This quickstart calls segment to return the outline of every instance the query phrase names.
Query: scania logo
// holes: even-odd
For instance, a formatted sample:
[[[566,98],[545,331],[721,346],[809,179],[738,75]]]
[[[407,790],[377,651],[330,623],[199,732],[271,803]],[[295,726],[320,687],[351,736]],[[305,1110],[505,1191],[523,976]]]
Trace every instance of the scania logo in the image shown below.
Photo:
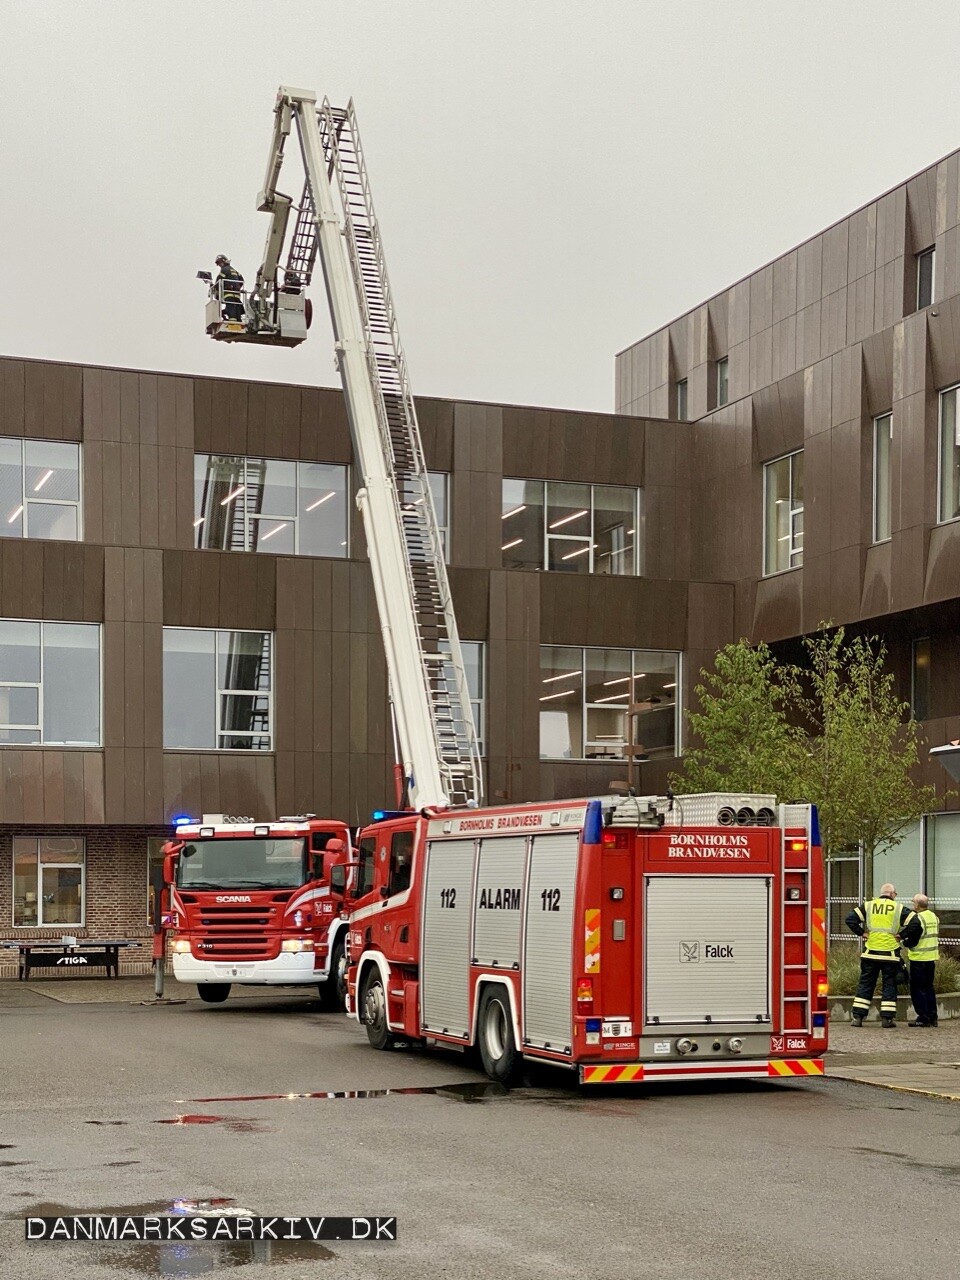
[[[235,895],[218,895],[215,900],[216,903],[251,903],[253,898],[249,895]]]

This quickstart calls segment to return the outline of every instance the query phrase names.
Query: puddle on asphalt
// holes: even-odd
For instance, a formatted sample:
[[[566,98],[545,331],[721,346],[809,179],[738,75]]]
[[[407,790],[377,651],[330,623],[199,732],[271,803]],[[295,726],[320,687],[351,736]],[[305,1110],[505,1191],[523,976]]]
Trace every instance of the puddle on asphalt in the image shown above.
[[[392,1096],[422,1095],[444,1097],[467,1103],[483,1102],[520,1095],[523,1091],[512,1090],[494,1082],[472,1082],[463,1084],[375,1089],[365,1090],[327,1091],[200,1098],[189,1100],[198,1103],[303,1100],[377,1099]]]
[[[234,1241],[172,1242],[166,1243],[118,1242],[96,1248],[94,1259],[97,1263],[126,1269],[139,1275],[168,1277],[175,1280],[255,1263],[276,1265],[333,1260],[336,1256],[332,1250],[316,1241]],[[105,1216],[188,1216],[212,1214],[226,1216],[258,1216],[248,1209],[238,1207],[232,1198],[222,1197],[198,1200],[179,1199],[144,1204],[102,1208],[98,1211]],[[63,1205],[40,1203],[24,1209],[22,1217],[50,1217],[71,1216],[91,1212]]]
[[[222,1124],[229,1132],[240,1133],[265,1133],[273,1131],[257,1119],[238,1117],[228,1117],[215,1115],[193,1114],[181,1114],[171,1118],[159,1119],[152,1122],[159,1124],[180,1126],[195,1125]]]

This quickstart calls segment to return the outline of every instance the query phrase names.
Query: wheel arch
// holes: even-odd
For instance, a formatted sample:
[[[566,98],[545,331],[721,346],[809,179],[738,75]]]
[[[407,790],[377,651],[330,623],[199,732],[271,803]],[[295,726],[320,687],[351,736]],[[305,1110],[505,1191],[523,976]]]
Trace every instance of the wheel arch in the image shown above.
[[[516,989],[504,973],[486,972],[478,975],[475,985],[475,996],[472,1020],[470,1044],[475,1047],[478,1043],[479,1011],[486,988],[499,987],[506,990],[510,1009],[515,1043],[519,1053],[523,1053]]]

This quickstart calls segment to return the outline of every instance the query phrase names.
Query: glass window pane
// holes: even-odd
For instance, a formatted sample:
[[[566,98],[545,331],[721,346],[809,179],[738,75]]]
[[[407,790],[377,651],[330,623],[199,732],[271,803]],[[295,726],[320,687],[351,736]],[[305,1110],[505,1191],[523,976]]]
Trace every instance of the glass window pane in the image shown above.
[[[78,506],[47,503],[27,502],[27,537],[40,539],[77,541],[79,536],[78,514]]]
[[[602,650],[589,648],[584,651],[585,673],[585,701],[595,706],[588,707],[587,716],[585,754],[587,758],[621,755],[626,738],[625,714],[630,704],[632,662],[630,650]]]
[[[546,486],[547,492],[547,530],[549,535],[557,534],[590,538],[591,532],[590,506],[591,504],[590,485],[548,482]]]
[[[217,745],[219,750],[257,750],[268,751],[272,750],[272,745],[269,737],[262,735],[253,736],[235,733],[219,735]]]
[[[16,728],[0,727],[0,744],[41,744],[41,728]]]
[[[878,848],[873,855],[873,891],[878,894],[883,883],[890,882],[896,887],[898,899],[903,903],[909,903],[913,895],[921,891],[922,853],[921,823],[917,823],[897,845]]]
[[[548,541],[549,546],[548,569],[552,571],[587,574],[591,573],[591,544],[588,540],[556,538],[550,537]]]
[[[957,401],[959,388],[955,388],[941,394],[941,427],[940,450],[941,483],[939,519],[943,521],[952,519],[960,515],[960,442],[958,438]]]
[[[39,839],[40,864],[83,865],[85,858],[85,844],[83,838],[71,837],[48,837]]]
[[[595,548],[593,558],[594,572],[621,575],[635,573],[636,521],[637,491],[633,489],[597,485],[593,490]]]
[[[13,925],[23,927],[37,926],[38,922],[38,859],[36,839],[19,837],[15,837],[13,843],[14,850]]]
[[[960,939],[960,813],[934,814],[927,819],[926,876],[926,892],[931,900],[931,905],[941,920],[941,938]],[[960,954],[954,945],[945,953],[956,957]]]
[[[438,524],[442,531],[448,527],[447,505],[448,475],[442,472],[428,472],[428,480]]]
[[[235,456],[195,455],[195,527],[197,547],[230,550],[243,550],[245,546],[243,497],[246,489],[244,478],[244,458]]]
[[[651,651],[634,651],[634,708],[638,713],[635,720],[635,744],[643,747],[649,757],[676,755],[678,658],[676,654]]]
[[[293,554],[295,550],[295,538],[296,526],[294,520],[279,520],[273,517],[254,518],[249,519],[249,550],[277,554]]]
[[[552,646],[541,646],[540,740],[540,754],[542,758],[580,758],[583,750],[582,735],[582,670],[583,654],[580,648]]]
[[[718,407],[725,405],[728,401],[729,397],[729,362],[728,358],[723,358],[717,362],[717,403]]]
[[[504,479],[502,490],[502,562],[504,568],[531,569],[544,569],[543,523],[543,481]]]
[[[43,672],[44,742],[54,744],[92,746],[100,745],[100,627],[94,624],[46,623],[43,629],[44,663]]]
[[[912,641],[911,702],[911,718],[922,721],[928,719],[930,703],[931,669],[931,638],[925,637]]]
[[[930,305],[933,299],[935,249],[929,249],[917,255],[917,310],[922,309]]]
[[[892,413],[876,418],[874,426],[874,542],[883,541],[891,536],[890,512],[891,504],[891,477],[890,466],[892,423]]]
[[[0,438],[0,537],[23,537],[23,472],[22,441],[8,438]]]
[[[765,560],[764,571],[768,574],[789,568],[790,524],[790,461],[788,457],[764,466],[765,498]]]
[[[299,554],[344,558],[347,553],[347,469],[343,466],[301,462],[299,466]]]
[[[37,496],[47,500],[80,501],[79,473],[79,444],[27,439],[24,443],[26,495],[28,499]]]
[[[217,633],[217,688],[221,690],[232,690],[262,692],[269,691],[271,686],[271,638],[269,633],[221,631]]]
[[[71,924],[78,925],[82,923],[82,895],[83,867],[44,867],[42,871],[42,916],[41,923],[45,925],[60,924]]]
[[[296,488],[297,480],[297,462],[273,459],[247,459],[246,463],[246,489],[245,498],[248,516],[259,515],[293,518],[297,512]]]
[[[221,712],[220,733],[245,732],[269,733],[269,698],[246,694],[222,694],[220,701]]]
[[[154,901],[153,874],[155,869],[162,869],[163,859],[162,849],[166,841],[166,837],[147,837],[147,912],[146,919],[148,924],[152,924],[154,917]]]
[[[0,620],[0,681],[17,683],[40,683],[40,623],[34,622]]]
[[[216,660],[215,653],[216,633],[212,631],[172,628],[165,628],[163,640],[164,650],[163,678],[164,722],[164,745],[169,748],[198,748],[211,749],[216,746]]]
[[[5,686],[0,686],[0,724],[39,727],[39,688]]]

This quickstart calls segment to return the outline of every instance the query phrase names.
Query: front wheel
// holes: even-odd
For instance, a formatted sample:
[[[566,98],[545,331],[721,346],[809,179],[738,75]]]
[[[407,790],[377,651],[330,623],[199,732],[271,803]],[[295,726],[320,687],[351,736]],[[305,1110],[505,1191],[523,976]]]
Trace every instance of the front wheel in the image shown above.
[[[383,1050],[392,1047],[396,1039],[388,1028],[386,998],[383,983],[378,971],[374,970],[365,985],[361,1008],[369,1042],[374,1049]]]
[[[323,1008],[331,1011],[344,1011],[346,1007],[347,981],[347,964],[343,933],[334,944],[327,980],[318,986]]]
[[[491,1079],[506,1086],[518,1082],[522,1068],[522,1058],[516,1047],[509,999],[503,986],[488,986],[484,991],[479,1008],[477,1038],[481,1061],[484,1070]]]
[[[231,984],[227,983],[206,983],[202,984],[198,984],[198,993],[201,1000],[207,1003],[221,1003],[226,1001],[231,989]]]

